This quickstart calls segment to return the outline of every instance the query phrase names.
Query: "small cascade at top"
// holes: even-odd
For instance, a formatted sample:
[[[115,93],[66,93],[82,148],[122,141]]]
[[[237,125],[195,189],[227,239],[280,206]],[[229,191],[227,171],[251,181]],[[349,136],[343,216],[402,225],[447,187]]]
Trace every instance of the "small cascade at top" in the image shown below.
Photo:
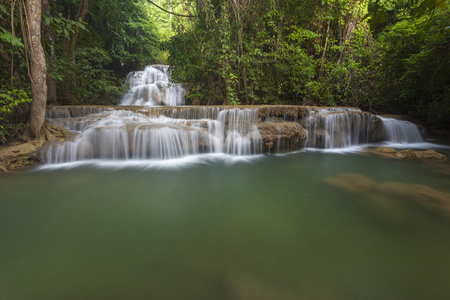
[[[130,106],[169,106],[184,105],[185,91],[180,85],[170,83],[170,75],[168,71],[169,66],[165,65],[152,65],[147,67],[142,71],[138,71],[129,73],[126,80],[126,84],[128,84],[130,89],[122,98],[121,105]]]

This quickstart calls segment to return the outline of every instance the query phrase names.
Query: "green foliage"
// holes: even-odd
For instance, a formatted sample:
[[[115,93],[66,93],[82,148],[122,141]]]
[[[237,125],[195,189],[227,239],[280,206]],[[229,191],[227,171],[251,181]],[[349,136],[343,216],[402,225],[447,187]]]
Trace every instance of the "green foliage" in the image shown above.
[[[23,49],[24,47],[24,45],[21,38],[18,37],[13,35],[12,33],[8,31],[3,28],[0,28],[0,39],[4,42],[9,44],[14,47],[14,46],[20,48],[18,49]]]
[[[63,83],[69,85],[71,91],[78,103],[93,104],[116,104],[120,100],[120,96],[124,91],[122,86],[117,86],[117,79],[113,76],[113,72],[103,67],[111,62],[111,58],[106,51],[100,48],[92,48],[78,48],[75,53],[76,63],[74,64],[64,58],[60,59],[56,62],[56,70],[62,73],[54,75],[58,78],[63,78]]]
[[[8,91],[1,90],[0,93],[0,114],[10,114],[13,112],[14,108],[22,104],[23,103],[31,102],[31,98],[25,91],[18,89],[13,89],[11,90],[6,90]]]
[[[13,88],[7,83],[3,82],[0,91],[0,143],[5,143],[16,136],[24,124],[16,121],[13,115],[25,104],[31,102],[31,97],[29,91],[25,91],[17,88]]]
[[[267,3],[263,1],[237,3],[226,0],[220,4],[205,1],[203,7],[199,8],[200,18],[193,29],[179,33],[163,45],[163,49],[169,52],[168,62],[172,67],[172,78],[180,83],[191,86],[192,95],[188,96],[196,103],[220,104],[282,103],[286,100],[296,104],[306,92],[305,84],[314,77],[315,68],[313,58],[300,46],[307,41],[319,37],[317,33],[302,27],[293,25],[286,28],[279,21],[284,15],[275,7],[275,2]],[[244,19],[241,14],[252,17]]]
[[[156,38],[154,21],[148,17],[150,13],[149,9],[144,0],[134,1],[125,1],[115,0],[107,1],[94,1],[90,7],[90,14],[91,18],[89,22],[90,30],[89,32],[84,32],[79,46],[84,48],[92,46],[93,40],[101,41],[101,47],[107,52],[111,59],[107,69],[113,70],[116,76],[123,77],[130,71],[142,69],[147,65],[155,62],[158,49],[158,43]]]
[[[432,122],[446,122],[450,116],[450,96],[449,92],[450,80],[448,73],[450,66],[449,54],[450,31],[444,29],[450,21],[450,11],[445,11],[437,11],[432,17],[424,15],[417,20],[410,19],[399,22],[380,35],[378,45],[381,53],[380,62],[383,71],[379,80],[378,92],[388,99],[388,106],[401,111]]]
[[[42,15],[42,19],[47,25],[51,26],[57,36],[62,36],[69,39],[71,33],[75,33],[75,29],[79,28],[82,30],[86,30],[87,23],[82,23],[78,22],[65,18],[62,13],[58,13],[56,16],[52,16],[49,12],[44,11]]]

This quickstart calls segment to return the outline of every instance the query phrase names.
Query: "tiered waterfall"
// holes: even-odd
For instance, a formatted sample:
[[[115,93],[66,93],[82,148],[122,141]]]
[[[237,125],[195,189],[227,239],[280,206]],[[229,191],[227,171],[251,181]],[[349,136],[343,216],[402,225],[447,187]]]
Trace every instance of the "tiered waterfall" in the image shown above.
[[[184,102],[185,93],[183,88],[170,82],[167,65],[147,66],[144,71],[130,73],[127,80],[131,90],[123,96],[122,106],[112,107],[83,107],[79,106],[59,107],[49,107],[47,111],[47,120],[68,129],[73,134],[64,140],[50,142],[43,145],[41,152],[41,160],[46,163],[60,163],[94,159],[115,160],[173,159],[203,153],[222,153],[237,156],[296,150],[303,148],[315,148],[336,149],[377,142],[410,143],[422,142],[422,137],[417,126],[409,122],[379,117],[355,108],[331,108],[300,106],[181,106]]]

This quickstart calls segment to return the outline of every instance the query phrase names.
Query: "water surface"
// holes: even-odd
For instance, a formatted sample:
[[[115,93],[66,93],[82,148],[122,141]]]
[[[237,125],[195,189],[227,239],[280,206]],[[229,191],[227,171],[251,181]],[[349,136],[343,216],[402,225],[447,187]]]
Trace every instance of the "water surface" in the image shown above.
[[[100,299],[247,299],[450,299],[450,179],[450,164],[420,161],[401,161],[360,153],[328,153],[307,151],[286,155],[267,155],[239,158],[223,155],[195,157],[170,162],[136,161],[126,163],[68,164],[63,168],[46,167],[0,176],[0,300]]]

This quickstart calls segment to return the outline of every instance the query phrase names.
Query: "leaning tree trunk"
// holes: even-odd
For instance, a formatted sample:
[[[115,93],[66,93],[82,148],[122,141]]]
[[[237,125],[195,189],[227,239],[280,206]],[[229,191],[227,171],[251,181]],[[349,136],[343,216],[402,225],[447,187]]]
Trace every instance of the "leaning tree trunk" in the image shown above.
[[[46,65],[45,56],[41,42],[41,12],[42,14],[41,0],[27,0],[26,8],[27,18],[27,37],[29,41],[30,66],[31,76],[31,87],[33,96],[32,99],[30,120],[28,125],[31,132],[35,138],[39,138],[45,121],[45,117],[47,96],[46,73]]]

